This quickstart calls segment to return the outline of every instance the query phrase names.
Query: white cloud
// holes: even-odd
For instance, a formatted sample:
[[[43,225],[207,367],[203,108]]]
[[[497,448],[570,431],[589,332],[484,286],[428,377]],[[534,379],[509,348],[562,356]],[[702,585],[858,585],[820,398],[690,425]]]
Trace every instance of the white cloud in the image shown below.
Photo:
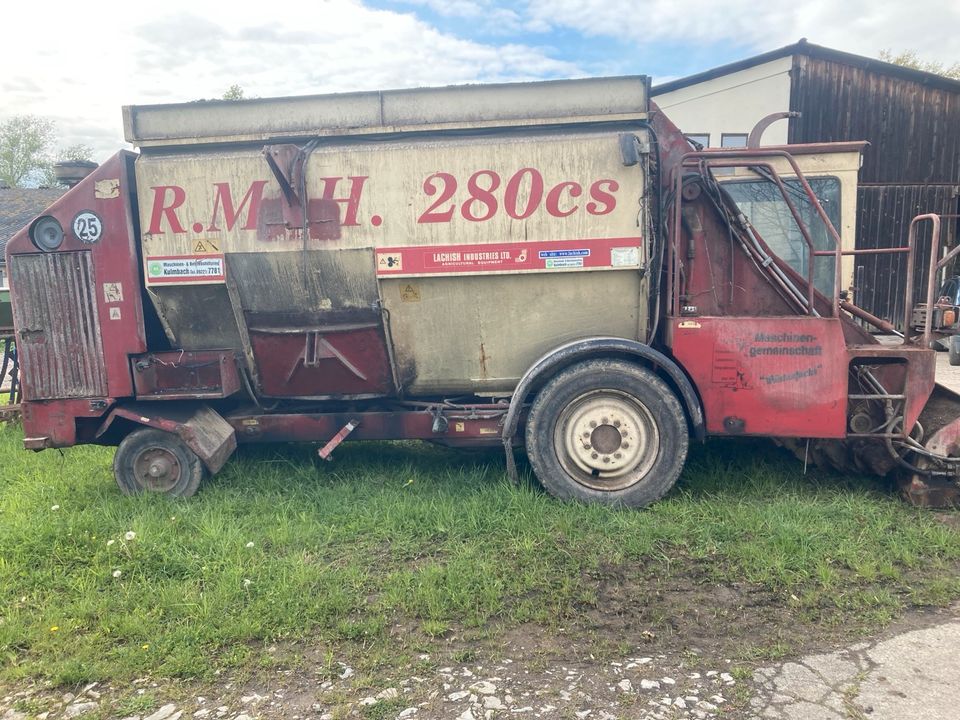
[[[541,28],[571,28],[588,35],[612,37],[647,44],[658,41],[688,43],[693,46],[726,42],[755,47],[758,52],[789,44],[805,36],[813,43],[873,57],[883,48],[916,50],[922,58],[949,63],[957,61],[956,29],[960,23],[960,4],[954,0],[915,0],[908,2],[865,0],[764,0],[721,0],[711,3],[688,0],[529,0],[526,11],[527,21]]]
[[[553,40],[550,30],[571,30],[597,40],[595,49],[602,52],[605,37],[650,46],[662,41],[695,49],[728,43],[762,52],[807,37],[812,42],[874,57],[881,48],[916,49],[924,59],[956,62],[956,29],[960,24],[960,3],[955,0],[915,0],[911,3],[868,0],[765,0],[718,0],[711,4],[686,0],[530,0],[508,3],[503,0],[397,0],[390,10],[374,9],[357,0],[320,0],[239,6],[235,0],[171,0],[159,5],[103,2],[9,3],[4,9],[4,27],[19,29],[4,35],[4,63],[0,72],[0,118],[17,113],[35,113],[57,120],[63,145],[81,142],[94,146],[99,161],[123,145],[120,107],[124,104],[172,102],[217,97],[236,82],[250,95],[261,96],[583,75],[584,65],[564,59],[564,47],[538,47]],[[413,13],[424,6],[441,15],[469,21],[476,33],[527,33],[522,43],[482,42],[442,32]],[[612,48],[608,59],[593,53],[594,65],[636,73],[623,53]]]
[[[8,65],[0,76],[0,117],[17,113],[43,114],[57,121],[63,145],[81,142],[93,146],[100,161],[122,146],[121,107],[125,104],[174,102],[219,97],[232,83],[240,84],[248,95],[268,96],[579,75],[583,72],[575,63],[554,59],[545,49],[518,44],[486,44],[445,34],[409,13],[371,9],[356,0],[329,0],[285,7],[282,13],[270,4],[240,8],[233,0],[215,0],[203,3],[171,0],[148,14],[146,7],[105,3],[66,3],[55,11],[19,4],[4,9],[5,22],[9,27],[42,28],[42,43],[29,31],[5,37],[5,57],[20,58],[15,68]]]

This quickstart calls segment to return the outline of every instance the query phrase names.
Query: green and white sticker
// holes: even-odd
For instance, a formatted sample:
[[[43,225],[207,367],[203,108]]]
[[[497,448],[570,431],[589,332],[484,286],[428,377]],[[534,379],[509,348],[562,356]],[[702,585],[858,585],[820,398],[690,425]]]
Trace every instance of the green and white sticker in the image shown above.
[[[178,256],[148,257],[145,262],[146,270],[146,281],[148,285],[157,284],[217,283],[225,281],[224,260],[224,255],[205,255],[201,256]]]

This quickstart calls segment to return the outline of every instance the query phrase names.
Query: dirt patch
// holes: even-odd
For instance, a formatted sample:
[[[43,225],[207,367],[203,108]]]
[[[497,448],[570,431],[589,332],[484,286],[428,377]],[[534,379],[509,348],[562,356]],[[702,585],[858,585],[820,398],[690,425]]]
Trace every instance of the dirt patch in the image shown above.
[[[27,684],[0,691],[0,717],[16,719],[66,717],[70,706],[83,705],[91,718],[223,718],[227,720],[298,718],[414,718],[423,720],[522,717],[610,720],[617,718],[748,718],[753,663],[743,659],[743,648],[788,648],[787,655],[831,649],[862,636],[857,628],[819,628],[794,621],[791,610],[774,597],[746,584],[722,585],[691,579],[633,584],[614,568],[606,568],[595,576],[597,598],[578,615],[551,628],[529,623],[501,631],[495,626],[451,629],[443,638],[424,636],[415,622],[396,623],[375,645],[363,642],[274,644],[260,649],[262,658],[255,671],[219,676],[214,682],[164,681],[142,678],[127,685],[111,684],[57,689]],[[960,615],[956,608],[910,611],[883,632],[880,637],[935,625]]]

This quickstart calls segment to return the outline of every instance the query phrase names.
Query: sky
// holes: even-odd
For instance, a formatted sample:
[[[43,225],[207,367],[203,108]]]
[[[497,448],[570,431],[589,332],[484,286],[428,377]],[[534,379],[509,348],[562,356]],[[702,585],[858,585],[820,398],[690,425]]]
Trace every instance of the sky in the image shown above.
[[[873,57],[882,49],[915,50],[922,59],[952,63],[960,60],[960,0],[712,0],[515,0],[297,0],[253,6],[233,0],[166,0],[162,3],[121,3],[104,0],[98,3],[58,2],[8,3],[3,11],[4,51],[0,66],[0,120],[15,114],[38,114],[56,121],[61,146],[86,143],[100,162],[124,146],[121,106],[219,98],[233,83],[242,86],[248,98],[449,84],[631,74],[649,74],[656,84],[806,39],[813,43]]]

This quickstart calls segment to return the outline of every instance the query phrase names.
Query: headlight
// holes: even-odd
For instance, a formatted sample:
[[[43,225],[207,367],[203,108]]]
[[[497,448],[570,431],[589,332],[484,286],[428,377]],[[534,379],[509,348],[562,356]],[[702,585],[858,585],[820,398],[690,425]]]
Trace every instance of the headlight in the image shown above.
[[[62,244],[64,237],[64,232],[61,225],[57,219],[51,216],[42,216],[35,221],[31,226],[29,232],[31,240],[36,247],[41,250],[47,252],[55,250]]]

